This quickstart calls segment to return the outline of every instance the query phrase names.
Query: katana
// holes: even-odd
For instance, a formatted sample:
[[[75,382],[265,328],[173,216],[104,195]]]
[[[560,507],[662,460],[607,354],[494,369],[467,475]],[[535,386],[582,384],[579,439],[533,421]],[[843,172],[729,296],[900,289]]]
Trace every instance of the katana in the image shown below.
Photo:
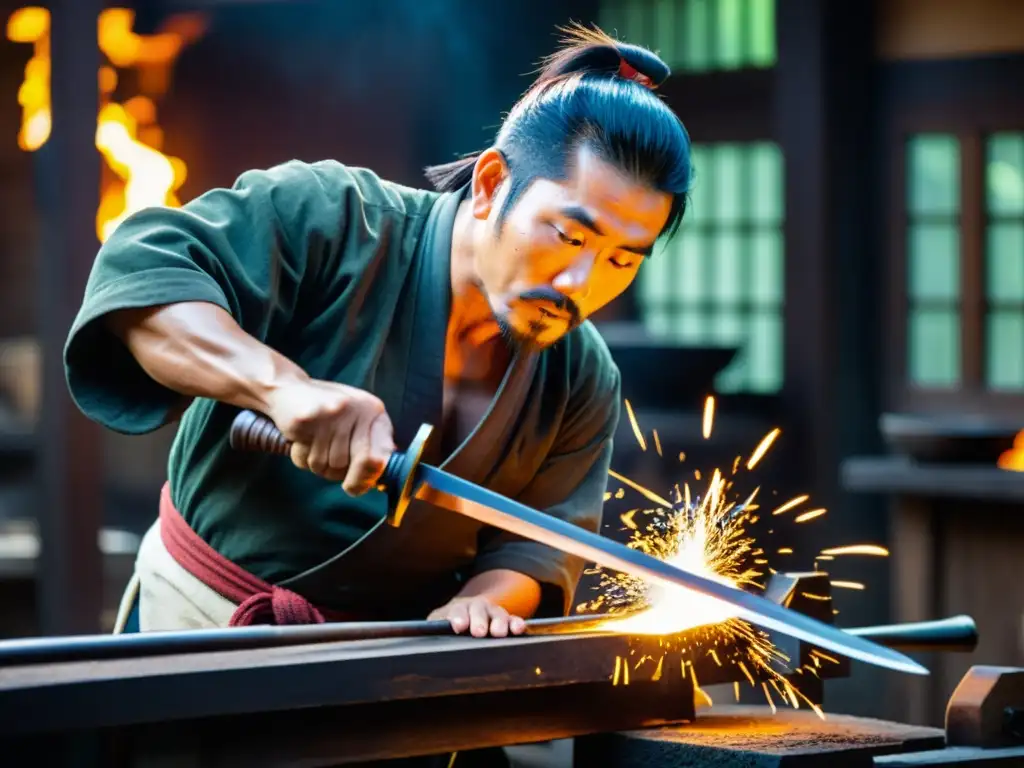
[[[903,654],[785,608],[761,596],[710,580],[474,484],[420,461],[434,429],[423,424],[405,452],[397,451],[390,457],[378,486],[388,497],[388,524],[399,526],[413,499],[421,500],[588,561],[661,586],[698,592],[732,606],[736,617],[861,661],[903,672],[927,676],[928,670]],[[271,420],[252,411],[242,411],[233,422],[229,442],[234,449],[289,455],[292,445]]]

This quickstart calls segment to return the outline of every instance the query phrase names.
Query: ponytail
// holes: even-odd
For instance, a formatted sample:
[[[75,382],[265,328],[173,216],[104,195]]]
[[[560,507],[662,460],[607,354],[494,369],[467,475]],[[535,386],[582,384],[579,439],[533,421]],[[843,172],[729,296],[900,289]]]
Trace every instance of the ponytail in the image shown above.
[[[469,184],[472,179],[473,170],[477,160],[483,152],[477,151],[457,160],[448,163],[431,166],[425,169],[426,178],[438,192],[454,192]]]

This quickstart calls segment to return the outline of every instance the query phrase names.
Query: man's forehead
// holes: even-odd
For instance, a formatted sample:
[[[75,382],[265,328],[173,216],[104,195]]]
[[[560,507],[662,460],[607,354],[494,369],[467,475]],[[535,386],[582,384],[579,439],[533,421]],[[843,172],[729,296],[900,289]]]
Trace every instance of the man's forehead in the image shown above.
[[[600,156],[588,147],[582,146],[576,151],[566,179],[562,183],[562,204],[589,211],[591,217],[598,218],[602,211],[609,215],[630,218],[667,215],[671,197],[637,180]]]

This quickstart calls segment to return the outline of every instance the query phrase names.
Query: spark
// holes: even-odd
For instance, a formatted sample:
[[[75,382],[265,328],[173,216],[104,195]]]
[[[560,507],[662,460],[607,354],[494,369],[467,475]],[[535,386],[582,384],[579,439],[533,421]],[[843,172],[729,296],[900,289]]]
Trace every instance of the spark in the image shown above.
[[[772,698],[770,693],[766,682],[762,682],[762,687],[764,691],[766,699],[771,709],[773,714],[777,714],[777,709]],[[738,692],[737,694],[737,702],[738,700]],[[737,685],[737,692],[738,690],[738,683]]]
[[[775,428],[765,436],[755,449],[746,465],[748,470],[752,470],[762,459],[781,432],[780,428]]]
[[[844,589],[859,590],[864,590],[865,586],[863,583],[851,581],[831,581],[830,583],[832,587]]]
[[[711,396],[707,396],[703,413],[702,428],[702,432],[704,439],[709,439],[713,429],[715,406],[715,399]]]
[[[660,505],[665,508],[673,508],[672,503],[666,500],[652,491],[617,473],[613,470],[609,470],[609,476],[610,476],[642,494],[650,500]]]
[[[647,445],[632,407],[628,399],[625,399],[624,402],[629,420],[635,436],[639,445],[643,451],[647,451]]]
[[[631,665],[636,671],[649,664],[655,667],[651,680],[662,679],[666,654],[680,653],[680,675],[685,680],[689,674],[695,694],[711,705],[711,698],[701,689],[693,659],[705,656],[721,667],[733,667],[755,688],[760,685],[774,711],[776,703],[767,684],[775,688],[781,701],[799,709],[803,701],[824,720],[824,714],[789,682],[786,673],[816,675],[822,659],[812,655],[813,664],[802,668],[773,645],[768,634],[739,618],[733,605],[694,590],[651,584],[627,574],[596,567],[587,572],[600,578],[596,598],[577,606],[578,613],[600,613],[604,618],[594,629],[657,639],[660,652],[645,651],[633,665],[617,655],[611,678],[614,685],[628,685]],[[729,476],[718,469],[692,472],[697,483],[706,478],[702,489],[685,482],[674,484],[669,494],[676,502],[612,470],[608,476],[655,504],[656,508],[634,508],[619,517],[630,536],[628,546],[731,589],[762,589],[765,574],[774,574],[767,547],[759,546],[747,527],[757,523],[759,485],[745,497],[737,493],[739,460]],[[848,554],[889,554],[876,545],[858,544],[821,550],[813,562]],[[777,440],[782,431],[776,427],[761,439],[744,466],[749,470],[757,466]],[[705,439],[712,433],[715,405],[714,397],[706,398],[702,426]],[[809,501],[809,496],[800,494],[772,510],[776,517]],[[825,508],[815,508],[794,516],[794,523],[807,523],[825,516]],[[643,431],[627,401],[627,409],[638,444],[644,449]],[[859,582],[834,581],[836,588],[864,589]],[[773,547],[777,555],[793,555],[791,547]],[[830,601],[830,596],[802,593],[807,599]],[[661,455],[661,438],[653,430],[655,450]]]
[[[836,556],[851,555],[883,556],[888,556],[889,552],[886,548],[876,545],[861,544],[855,545],[842,546],[826,549],[821,551],[821,555],[832,557]]]
[[[794,518],[794,522],[800,524],[818,518],[826,513],[826,509],[822,508],[818,508],[802,513]]]
[[[805,502],[810,498],[806,495],[802,495],[794,498],[779,507],[772,512],[772,515],[780,515],[796,507]]]

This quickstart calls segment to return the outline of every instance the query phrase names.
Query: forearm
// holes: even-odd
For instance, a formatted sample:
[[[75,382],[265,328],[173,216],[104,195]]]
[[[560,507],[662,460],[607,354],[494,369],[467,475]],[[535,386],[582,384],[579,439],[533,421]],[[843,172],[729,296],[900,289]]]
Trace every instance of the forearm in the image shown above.
[[[299,366],[246,333],[223,308],[204,302],[187,302],[155,308],[119,311],[108,316],[106,322],[111,331],[122,340],[147,374],[160,384],[187,397],[201,397],[217,400],[242,408],[265,410],[269,395],[283,383],[308,378]]]
[[[515,571],[503,569],[496,569],[482,572],[470,578],[459,593],[457,598],[485,597],[491,602],[502,607],[512,615],[528,618],[534,615],[539,606],[541,598],[541,586],[536,580],[524,574]]]

